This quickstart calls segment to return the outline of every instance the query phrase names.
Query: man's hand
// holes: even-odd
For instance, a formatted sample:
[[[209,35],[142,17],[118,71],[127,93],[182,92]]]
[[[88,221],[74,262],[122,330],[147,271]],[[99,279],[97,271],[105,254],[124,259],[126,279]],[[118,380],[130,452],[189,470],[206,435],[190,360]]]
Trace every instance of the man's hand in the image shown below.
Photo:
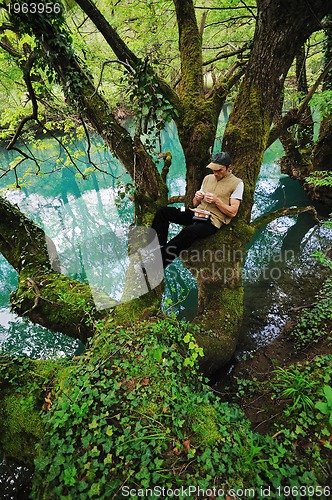
[[[199,202],[201,202],[204,198],[204,193],[200,191],[197,191],[195,194],[195,199]]]
[[[216,202],[217,198],[213,193],[205,193],[204,198],[204,200],[208,203]]]

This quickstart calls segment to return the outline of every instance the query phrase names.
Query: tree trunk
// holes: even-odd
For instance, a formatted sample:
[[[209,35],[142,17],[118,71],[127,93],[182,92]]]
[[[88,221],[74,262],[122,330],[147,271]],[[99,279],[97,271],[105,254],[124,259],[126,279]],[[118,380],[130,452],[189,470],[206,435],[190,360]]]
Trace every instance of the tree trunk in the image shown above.
[[[214,249],[215,253],[226,244],[226,248],[230,248],[233,255],[229,264],[222,263],[220,277],[213,283],[213,270],[210,265],[210,277],[205,281],[201,271],[198,279],[201,285],[199,293],[200,300],[204,307],[204,316],[201,324],[209,323],[210,317],[217,324],[222,336],[227,334],[234,344],[241,315],[243,289],[241,277],[242,262],[246,245],[252,236],[253,232],[249,225],[256,183],[267,142],[272,121],[279,104],[284,80],[297,52],[311,32],[318,27],[319,21],[329,9],[323,1],[316,2],[314,7],[317,14],[313,19],[311,8],[304,0],[299,0],[290,4],[260,0],[258,4],[258,18],[250,60],[229,120],[227,124],[222,148],[233,156],[233,168],[236,175],[243,179],[245,186],[245,195],[238,214],[229,227],[223,229],[214,237],[217,244]],[[211,245],[212,237],[207,244]],[[225,281],[224,276],[230,276]]]
[[[284,148],[285,154],[281,159],[281,171],[303,182],[306,176],[308,176],[312,168],[311,155],[313,143],[313,120],[309,103],[301,107],[302,111],[299,115],[296,121],[297,125],[290,130],[288,128],[281,133],[280,140]],[[298,91],[302,96],[306,96],[309,92],[306,75],[306,60],[304,47],[302,47],[296,55],[296,79]]]
[[[322,119],[320,126],[319,135],[316,143],[313,149],[312,154],[313,171],[318,173],[321,171],[332,172],[332,113],[328,112]],[[330,186],[323,185],[317,186],[310,184],[306,184],[305,187],[308,192],[313,198],[318,200],[332,208],[332,195]],[[324,55],[324,59],[327,63],[332,60],[332,29],[331,24],[332,18],[332,14],[327,17],[330,22],[325,31]],[[332,91],[332,67],[324,78],[323,91]]]
[[[95,291],[93,295],[90,286],[61,274],[56,250],[54,244],[43,231],[6,200],[0,197],[0,251],[19,274],[19,282],[17,290],[11,296],[11,307],[19,316],[27,316],[30,320],[54,331],[58,331],[85,343],[88,338],[94,335],[97,322],[111,314],[115,324],[136,321],[143,317],[146,318],[159,312],[162,290],[162,286],[156,287],[153,291],[144,290],[141,297],[139,291],[135,294],[131,283],[131,296],[123,299],[123,303],[119,305],[115,302],[110,311],[110,300],[107,296],[107,309],[97,310],[96,305],[97,297]],[[101,295],[100,302],[104,299]],[[131,300],[134,295],[136,299]]]
[[[191,204],[194,193],[200,188],[202,180],[207,173],[206,166],[210,160],[215,138],[220,112],[230,89],[240,76],[241,72],[234,75],[229,75],[222,82],[218,82],[210,94],[205,92],[203,81],[202,38],[197,23],[194,6],[192,0],[174,0],[176,12],[179,36],[179,47],[181,62],[181,78],[178,90],[178,94],[181,105],[181,111],[176,121],[180,141],[186,161],[186,193],[185,200],[187,204]]]
[[[184,263],[196,278],[198,283],[198,314],[194,321],[199,327],[199,333],[195,335],[199,344],[204,350],[204,357],[200,362],[201,369],[209,376],[213,375],[221,366],[225,366],[231,360],[237,345],[239,330],[242,321],[243,311],[243,295],[242,270],[245,253],[245,245],[255,233],[248,225],[234,221],[220,230],[206,241],[200,241],[192,246]]]
[[[314,128],[314,124],[311,112],[310,106],[307,104],[301,116],[298,128],[297,137],[297,141],[300,149],[306,154],[311,151],[313,144]],[[306,63],[306,58],[305,49],[302,45],[296,56],[296,76],[298,91],[302,96],[306,96],[309,91],[307,80]]]
[[[319,136],[312,153],[313,163],[314,170],[321,171],[319,170],[332,171],[332,113],[328,112],[322,119],[319,132]],[[324,50],[324,59],[326,63],[332,60],[332,29],[331,24],[332,18],[332,14],[327,18],[330,22],[325,31]],[[323,84],[323,91],[332,91],[332,69],[331,67],[326,75]]]

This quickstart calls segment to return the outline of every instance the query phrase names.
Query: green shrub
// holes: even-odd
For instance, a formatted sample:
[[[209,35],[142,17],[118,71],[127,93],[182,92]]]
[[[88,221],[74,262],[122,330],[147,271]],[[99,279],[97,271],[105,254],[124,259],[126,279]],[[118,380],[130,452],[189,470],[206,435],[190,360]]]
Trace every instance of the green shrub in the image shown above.
[[[283,484],[316,484],[314,473],[306,471],[306,463],[298,463],[295,454],[274,439],[253,433],[239,406],[220,401],[199,373],[195,354],[199,355],[194,340],[195,328],[168,318],[153,323],[143,323],[126,328],[102,326],[83,357],[78,362],[67,381],[62,394],[45,417],[46,432],[38,450],[33,493],[33,498],[53,498],[57,496],[63,499],[121,498],[121,488],[153,488],[158,485],[169,488],[194,486],[204,488],[213,486],[228,489],[270,485],[275,488]]]

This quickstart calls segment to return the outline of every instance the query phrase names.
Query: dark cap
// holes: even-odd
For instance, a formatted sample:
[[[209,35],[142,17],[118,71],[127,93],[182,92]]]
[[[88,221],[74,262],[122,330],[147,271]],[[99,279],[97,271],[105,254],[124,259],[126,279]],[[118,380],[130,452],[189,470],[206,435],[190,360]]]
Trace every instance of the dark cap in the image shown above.
[[[211,159],[211,163],[228,167],[232,162],[232,160],[230,156],[227,152],[219,152],[215,154],[214,154]],[[210,165],[209,168],[211,168]]]

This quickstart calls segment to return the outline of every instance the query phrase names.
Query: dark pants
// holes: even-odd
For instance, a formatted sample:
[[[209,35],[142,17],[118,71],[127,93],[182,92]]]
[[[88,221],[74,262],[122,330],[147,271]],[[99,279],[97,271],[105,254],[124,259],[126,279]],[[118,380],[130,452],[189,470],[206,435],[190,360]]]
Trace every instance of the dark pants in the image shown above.
[[[181,251],[188,249],[196,239],[206,238],[219,230],[209,221],[199,221],[193,220],[194,212],[188,209],[181,212],[179,208],[171,207],[163,207],[157,211],[151,227],[156,231],[161,249],[164,268],[171,263],[174,259],[180,255]],[[186,226],[173,238],[167,243],[169,225],[171,222]]]

